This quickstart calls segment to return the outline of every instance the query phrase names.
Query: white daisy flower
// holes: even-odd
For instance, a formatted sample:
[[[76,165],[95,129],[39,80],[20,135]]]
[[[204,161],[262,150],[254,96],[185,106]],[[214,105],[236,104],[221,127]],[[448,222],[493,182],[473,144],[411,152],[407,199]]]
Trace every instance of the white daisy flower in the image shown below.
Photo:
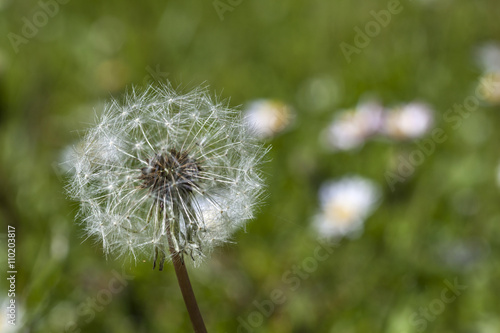
[[[496,72],[491,72],[483,74],[480,78],[479,83],[478,90],[482,99],[490,104],[496,105],[500,104],[500,71]]]
[[[290,126],[294,118],[294,115],[291,107],[280,101],[261,99],[251,102],[245,110],[245,121],[247,125],[257,137],[263,139],[272,137],[280,133]]]
[[[385,114],[383,125],[382,132],[391,138],[399,140],[414,139],[421,137],[429,130],[433,123],[433,111],[428,105],[417,102],[413,102],[393,108]]]
[[[338,113],[333,121],[323,134],[323,138],[327,146],[335,150],[349,150],[357,148],[363,145],[366,139],[373,135],[380,129],[384,109],[378,102],[370,101],[358,105],[355,109],[342,111]]]
[[[492,42],[485,44],[480,47],[477,52],[477,59],[479,64],[485,72],[500,72],[500,45],[497,43]]]
[[[352,176],[343,178],[337,181],[329,181],[323,184],[320,189],[319,195],[321,210],[319,214],[315,216],[314,222],[314,226],[320,235],[327,237],[340,237],[355,234],[363,229],[363,225],[365,220],[378,205],[379,200],[381,196],[379,186],[369,180],[356,176]]]

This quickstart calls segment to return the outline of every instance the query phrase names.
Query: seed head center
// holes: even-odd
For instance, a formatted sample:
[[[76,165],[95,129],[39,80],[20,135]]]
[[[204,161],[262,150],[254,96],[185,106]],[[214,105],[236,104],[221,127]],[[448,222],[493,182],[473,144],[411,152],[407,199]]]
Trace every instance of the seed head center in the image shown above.
[[[187,151],[179,151],[175,149],[171,149],[170,151],[156,154],[148,160],[148,166],[141,168],[141,174],[139,178],[142,181],[141,188],[149,189],[153,196],[160,200],[176,201],[180,199],[186,200],[193,191],[198,188],[198,184],[200,173],[202,169],[195,159],[190,156]]]

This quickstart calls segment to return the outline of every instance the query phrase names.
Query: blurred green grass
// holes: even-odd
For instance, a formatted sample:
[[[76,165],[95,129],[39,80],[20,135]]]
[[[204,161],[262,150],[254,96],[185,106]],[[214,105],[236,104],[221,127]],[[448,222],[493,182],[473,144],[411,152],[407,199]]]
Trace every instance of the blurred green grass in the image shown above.
[[[481,107],[456,130],[442,120],[442,113],[471,95],[481,71],[474,60],[474,49],[484,42],[500,39],[499,2],[492,0],[464,1],[402,1],[403,11],[348,64],[339,47],[340,42],[353,43],[355,26],[363,27],[371,19],[370,11],[385,9],[388,1],[243,1],[220,20],[211,1],[143,1],[139,3],[70,1],[15,54],[7,33],[21,34],[23,16],[30,18],[40,9],[38,2],[0,0],[2,38],[0,48],[0,220],[17,228],[18,302],[23,305],[23,332],[63,332],[67,323],[75,319],[82,332],[189,332],[190,324],[171,266],[163,272],[152,271],[150,262],[123,266],[135,278],[88,322],[81,305],[97,295],[122,268],[123,262],[104,258],[98,245],[83,240],[82,227],[73,222],[77,204],[64,198],[64,178],[59,164],[64,147],[73,144],[109,95],[118,97],[131,85],[153,80],[151,70],[158,70],[175,85],[191,88],[206,81],[214,92],[237,106],[256,98],[282,99],[296,108],[297,120],[294,129],[272,140],[271,161],[265,166],[269,197],[255,220],[234,237],[237,244],[223,247],[199,269],[191,269],[191,279],[210,332],[232,332],[257,309],[253,303],[267,300],[274,288],[286,289],[286,299],[254,332],[419,332],[410,315],[440,297],[445,281],[457,279],[468,288],[427,325],[425,332],[496,332],[500,330],[498,293],[500,215],[495,177],[499,156],[498,107]],[[337,110],[353,106],[366,93],[376,94],[385,105],[420,99],[436,108],[436,126],[444,129],[449,138],[416,171],[410,179],[391,192],[383,176],[399,154],[415,149],[415,143],[368,142],[361,151],[333,154],[322,149],[317,135]],[[342,241],[331,255],[292,292],[282,276],[312,254],[318,242],[310,224],[318,206],[317,191],[322,181],[354,173],[368,177],[384,185],[383,205],[367,220],[365,231],[359,239]],[[318,79],[331,83],[325,94],[310,83]]]

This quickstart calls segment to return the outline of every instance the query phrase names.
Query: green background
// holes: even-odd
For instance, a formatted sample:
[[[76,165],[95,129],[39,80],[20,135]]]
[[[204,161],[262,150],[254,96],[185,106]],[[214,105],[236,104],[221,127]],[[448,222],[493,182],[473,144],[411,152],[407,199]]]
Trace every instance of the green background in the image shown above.
[[[201,268],[190,267],[191,279],[209,332],[237,332],[241,320],[254,323],[253,332],[422,332],[424,327],[412,320],[412,314],[438,304],[447,282],[457,281],[468,288],[425,323],[425,332],[499,332],[500,214],[496,170],[500,156],[499,107],[481,105],[454,129],[441,115],[473,94],[481,70],[475,60],[475,49],[484,42],[500,39],[500,3],[495,0],[401,1],[402,10],[348,63],[339,46],[342,41],[354,45],[355,27],[364,28],[373,18],[369,12],[387,9],[388,1],[304,1],[232,0],[231,9],[220,17],[212,1],[84,1],[74,0],[58,5],[58,11],[25,42],[14,47],[9,32],[22,36],[23,26],[42,10],[38,1],[0,0],[0,195],[1,247],[5,249],[7,224],[17,227],[17,293],[19,332],[63,332],[73,320],[81,332],[189,332],[191,327],[171,265],[162,272],[152,271],[150,262],[129,263],[103,257],[100,245],[84,239],[83,228],[73,221],[78,205],[66,199],[64,170],[60,164],[64,148],[75,143],[94,118],[94,114],[111,96],[119,98],[130,85],[140,85],[166,79],[187,90],[205,82],[213,92],[237,107],[257,98],[276,98],[292,105],[298,114],[293,128],[271,140],[270,162],[265,165],[269,195],[254,221],[234,237],[235,243],[219,249]],[[386,171],[394,171],[398,157],[419,148],[415,142],[370,141],[359,151],[332,154],[321,146],[318,135],[338,110],[354,106],[366,94],[376,95],[386,105],[422,99],[436,109],[434,126],[443,129],[447,136],[405,182],[391,190],[386,181]],[[356,173],[382,184],[383,203],[367,221],[362,237],[340,241],[332,253],[292,290],[283,277],[313,255],[318,243],[310,221],[318,209],[317,191],[323,181]],[[93,316],[81,312],[88,299],[98,297],[121,269],[134,278]],[[284,290],[286,300],[265,317],[255,306],[269,300],[274,289]],[[7,298],[6,282],[1,280],[0,300]],[[0,256],[1,272],[6,272],[6,255]]]

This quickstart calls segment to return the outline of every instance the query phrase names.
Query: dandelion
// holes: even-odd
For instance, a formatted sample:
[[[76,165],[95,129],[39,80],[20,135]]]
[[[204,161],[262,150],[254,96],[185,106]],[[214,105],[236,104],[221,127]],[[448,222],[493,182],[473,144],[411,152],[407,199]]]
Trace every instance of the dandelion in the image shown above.
[[[262,193],[263,181],[258,168],[266,151],[250,134],[238,112],[227,107],[224,103],[215,101],[208,95],[206,89],[199,88],[185,94],[176,93],[168,83],[157,88],[149,87],[143,92],[133,91],[127,95],[123,104],[114,101],[109,104],[73,152],[71,162],[74,172],[68,188],[69,196],[81,202],[80,217],[89,236],[100,241],[106,254],[131,255],[136,261],[139,257],[152,256],[154,269],[157,264],[162,271],[165,259],[172,259],[190,315],[198,311],[184,265],[184,257],[191,257],[196,265],[211,253],[214,247],[228,241],[232,233],[243,226],[250,219]],[[200,316],[191,321],[202,321]]]
[[[383,108],[377,101],[370,101],[368,102],[360,103],[355,109],[342,111],[338,114],[330,125],[323,134],[323,138],[327,146],[335,150],[351,150],[362,146],[366,140],[380,129],[383,112]]]
[[[377,206],[380,198],[380,189],[374,182],[358,176],[349,176],[336,181],[329,181],[324,183],[321,187],[319,193],[321,212],[314,217],[314,226],[320,235],[328,237],[342,237],[348,235],[353,235],[361,231],[365,220]]]
[[[248,126],[258,138],[270,138],[283,131],[293,122],[294,115],[290,106],[280,101],[260,99],[262,100],[257,100],[250,103],[245,112],[245,120]]]
[[[386,113],[384,118],[382,132],[391,138],[398,140],[415,139],[424,135],[430,128],[433,122],[433,111],[428,105],[418,102],[413,102],[393,108]]]

